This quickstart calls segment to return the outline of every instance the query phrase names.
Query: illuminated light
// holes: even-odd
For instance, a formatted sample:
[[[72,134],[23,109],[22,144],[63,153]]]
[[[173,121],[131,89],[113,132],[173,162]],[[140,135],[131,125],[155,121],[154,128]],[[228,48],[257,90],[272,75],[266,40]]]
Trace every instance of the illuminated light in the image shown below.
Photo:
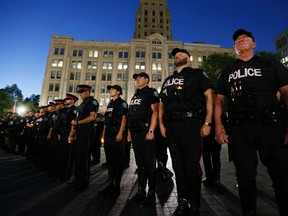
[[[26,107],[22,106],[18,107],[17,108],[17,112],[19,115],[23,115],[27,110]]]

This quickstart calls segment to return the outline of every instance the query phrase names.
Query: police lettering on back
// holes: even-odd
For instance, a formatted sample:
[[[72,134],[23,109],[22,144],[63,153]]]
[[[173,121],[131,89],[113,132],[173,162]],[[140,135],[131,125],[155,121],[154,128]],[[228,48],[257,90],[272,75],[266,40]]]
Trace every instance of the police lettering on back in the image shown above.
[[[255,69],[253,68],[244,68],[244,70],[239,69],[235,71],[229,75],[228,82],[231,82],[231,80],[236,80],[241,78],[250,77],[260,77],[262,76],[262,72],[260,68]]]

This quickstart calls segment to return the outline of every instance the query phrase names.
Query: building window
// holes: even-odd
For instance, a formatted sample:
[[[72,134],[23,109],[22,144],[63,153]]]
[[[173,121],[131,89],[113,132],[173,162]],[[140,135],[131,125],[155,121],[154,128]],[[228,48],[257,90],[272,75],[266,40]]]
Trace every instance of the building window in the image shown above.
[[[104,57],[108,57],[108,51],[104,51],[103,56]]]
[[[169,70],[173,70],[174,68],[174,64],[172,63],[168,63],[168,68]]]
[[[86,81],[89,81],[90,79],[91,74],[92,73],[88,72],[86,74]]]
[[[69,84],[68,88],[68,92],[73,92],[73,87],[74,85],[73,84]]]
[[[83,50],[73,50],[72,56],[73,55],[74,57],[78,57],[76,56],[81,57],[83,56]]]
[[[119,61],[117,69],[120,70],[124,69],[123,68],[123,64],[124,63],[120,62]]]
[[[74,80],[75,75],[74,72],[70,72],[70,77],[69,78],[70,80]]]
[[[123,52],[119,52],[118,57],[119,58],[123,58]]]
[[[140,69],[140,62],[135,62],[135,69]]]
[[[107,76],[107,81],[111,81],[112,79],[112,73],[108,73]]]
[[[155,59],[156,59],[156,52],[153,52],[152,54],[152,58]]]
[[[65,48],[61,48],[60,51],[60,55],[64,55],[65,51]]]
[[[145,62],[141,62],[141,67],[140,65],[141,70],[145,70]]]
[[[117,76],[117,81],[122,81],[122,73],[118,73]]]
[[[106,87],[105,85],[101,85],[100,93],[105,93]]]
[[[152,63],[152,70],[155,71],[157,70],[157,64],[156,63]]]
[[[51,66],[54,67],[63,67],[63,59],[58,59],[60,60],[56,59],[53,59],[52,62]]]
[[[51,71],[50,79],[51,77],[51,79],[55,79],[56,72],[55,71]]]
[[[79,61],[77,63],[77,69],[82,69],[82,63],[83,62]]]
[[[156,80],[156,74],[152,74],[152,81],[155,82]]]
[[[111,70],[113,69],[113,62],[108,62],[108,69]]]
[[[103,62],[102,69],[107,69],[108,63],[107,62]]]
[[[136,51],[135,56],[137,58],[141,57],[140,56],[140,52],[138,51]]]
[[[51,83],[49,85],[49,91],[53,91],[54,87],[54,85],[55,84]]]
[[[109,57],[112,58],[113,56],[113,51],[109,51]]]
[[[162,56],[160,52],[157,53],[157,58],[160,59],[162,58]]]
[[[128,75],[127,74],[123,74],[123,81],[128,81]]]
[[[57,83],[55,85],[55,91],[58,92],[59,90],[60,85],[61,84]]]
[[[157,74],[157,80],[158,82],[162,82],[162,74]]]
[[[141,58],[145,58],[145,52],[143,52],[145,51],[141,52]]]
[[[202,57],[200,55],[198,58],[198,62],[202,62]]]
[[[62,73],[62,71],[57,71],[57,79],[61,79]]]
[[[94,84],[89,86],[91,86],[91,93],[94,93],[95,91],[95,85]]]
[[[71,66],[71,68],[75,69],[77,64],[77,62],[76,61],[72,61]]]
[[[102,73],[101,81],[106,81],[106,73]]]
[[[168,56],[169,59],[173,59],[173,57],[172,53],[169,53]]]
[[[92,79],[93,81],[96,80],[96,73],[92,73],[91,77],[91,81]]]
[[[89,52],[88,50],[88,56],[91,57],[97,58],[98,56],[98,51],[96,50],[92,51],[94,50],[90,50]]]
[[[54,53],[54,55],[58,55],[59,53],[59,48],[55,48]]]
[[[81,76],[80,72],[76,72],[76,75],[75,80],[80,80],[80,76]]]

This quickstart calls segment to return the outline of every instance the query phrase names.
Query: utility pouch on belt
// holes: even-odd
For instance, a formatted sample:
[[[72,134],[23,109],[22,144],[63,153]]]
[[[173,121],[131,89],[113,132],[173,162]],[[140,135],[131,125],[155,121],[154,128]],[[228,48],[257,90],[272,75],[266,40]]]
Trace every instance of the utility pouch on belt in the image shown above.
[[[245,114],[235,115],[229,116],[229,120],[228,121],[232,124],[241,124],[247,122],[255,122],[269,124],[277,123],[278,122],[283,121],[283,113],[280,111],[268,111],[268,110],[263,112],[255,114]]]
[[[131,132],[135,132],[148,131],[149,127],[149,123],[145,123],[140,121],[135,122],[137,121],[129,121],[128,123],[128,127]]]
[[[170,121],[168,120],[172,121],[183,120],[187,118],[202,118],[204,114],[202,110],[199,109],[199,110],[194,111],[180,112],[165,113],[164,115],[164,119]]]

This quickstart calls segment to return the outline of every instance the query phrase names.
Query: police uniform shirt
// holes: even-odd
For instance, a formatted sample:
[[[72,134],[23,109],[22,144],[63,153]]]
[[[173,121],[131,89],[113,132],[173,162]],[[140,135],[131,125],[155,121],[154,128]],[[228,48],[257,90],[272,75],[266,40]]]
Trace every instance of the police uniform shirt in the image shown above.
[[[161,100],[165,106],[165,112],[168,113],[188,111],[200,109],[205,109],[205,98],[203,94],[208,89],[212,88],[212,85],[209,79],[202,69],[194,69],[190,67],[187,67],[182,69],[179,73],[176,71],[164,81],[161,91],[160,96]]]
[[[122,118],[123,116],[127,116],[128,110],[128,105],[126,101],[125,101],[120,97],[115,100],[111,100],[108,105],[105,114],[105,121],[106,131],[110,130],[114,130],[112,129],[115,128],[118,130],[120,129]]]
[[[98,101],[91,96],[90,96],[86,98],[86,100],[81,103],[81,104],[78,108],[78,116],[77,120],[81,120],[87,118],[90,114],[90,112],[94,112],[97,113],[99,108],[99,104]]]
[[[262,58],[257,56],[255,56],[246,62],[238,59],[235,63],[231,70],[223,71],[220,75],[216,88],[216,93],[228,97],[228,110],[231,114],[236,113],[234,114],[258,113],[267,110],[274,110],[278,108],[279,102],[276,96],[277,91],[283,86],[288,84],[288,70],[279,62],[275,60]]]
[[[159,96],[157,90],[148,86],[145,87],[141,89],[137,89],[136,92],[132,98],[130,103],[129,106],[128,116],[129,120],[134,120],[138,119],[145,120],[150,122],[152,112],[151,105],[157,103],[159,103]]]

